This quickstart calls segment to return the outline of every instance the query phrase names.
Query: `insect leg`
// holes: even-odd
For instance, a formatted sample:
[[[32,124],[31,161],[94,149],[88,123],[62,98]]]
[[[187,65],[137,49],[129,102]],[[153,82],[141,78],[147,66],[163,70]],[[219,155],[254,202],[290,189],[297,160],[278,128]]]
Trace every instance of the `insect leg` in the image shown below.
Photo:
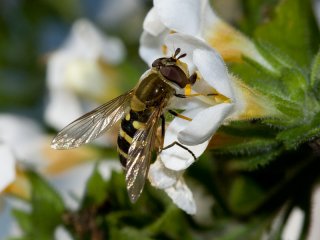
[[[164,140],[165,132],[165,118],[163,114],[160,116],[161,120],[161,135]]]
[[[183,94],[178,94],[176,93],[173,95],[179,98],[186,98],[200,96],[214,96],[219,95],[215,93],[205,94],[198,94],[200,93],[187,95]]]
[[[190,153],[196,162],[196,157],[192,151],[185,146],[180,143],[176,141],[174,141],[174,142],[161,149],[161,151],[164,150],[168,149],[174,146],[174,145],[178,145],[180,147],[184,149]]]
[[[158,155],[162,150],[163,144],[164,144],[165,128],[165,118],[163,114],[160,116],[161,120],[161,136],[160,143],[158,151]]]
[[[168,112],[174,116],[181,118],[188,121],[192,121],[192,119],[188,117],[178,113],[172,110],[168,110]]]

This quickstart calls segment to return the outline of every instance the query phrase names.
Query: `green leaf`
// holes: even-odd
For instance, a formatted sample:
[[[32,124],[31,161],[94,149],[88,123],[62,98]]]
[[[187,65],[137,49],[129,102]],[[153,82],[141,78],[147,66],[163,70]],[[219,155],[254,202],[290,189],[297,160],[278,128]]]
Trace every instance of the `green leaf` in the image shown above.
[[[165,213],[159,217],[156,221],[149,226],[144,229],[144,231],[148,233],[148,235],[155,236],[167,236],[167,238],[172,239],[192,239],[190,231],[188,231],[188,225],[180,209],[179,209],[175,206],[173,204],[168,208],[167,208]]]
[[[31,220],[30,222],[31,214],[21,210],[17,209],[13,209],[12,211],[12,215],[14,216],[23,232],[28,232],[32,231],[33,226]]]
[[[17,220],[24,234],[21,239],[31,239],[52,240],[55,230],[58,225],[62,224],[62,215],[64,211],[64,205],[61,198],[55,191],[47,182],[34,172],[28,172],[28,176],[30,180],[32,187],[31,203],[32,211],[29,213],[25,213],[19,210],[14,210],[13,213]]]
[[[315,95],[318,99],[319,101],[320,97],[320,49],[317,54],[314,58],[311,71],[311,83],[310,81],[311,88],[315,93]]]
[[[312,60],[314,52],[317,50],[319,42],[319,31],[314,18],[311,5],[311,1],[299,0],[282,0],[276,9],[274,17],[270,21],[256,29],[255,36],[256,39],[260,39],[268,42],[278,48],[296,62],[303,68],[308,69]]]
[[[294,149],[295,149],[301,144],[308,141],[320,136],[320,113],[317,113],[313,118],[312,120],[305,123],[289,129],[285,130],[278,134],[277,138],[278,140],[283,142],[287,150]]]
[[[264,199],[265,195],[264,192],[260,186],[254,181],[247,177],[238,177],[233,183],[230,190],[229,199],[229,205],[232,211],[238,214],[239,214],[243,215],[248,214],[256,209]]]
[[[231,65],[231,70],[234,74],[238,75],[243,82],[248,86],[254,90],[261,94],[273,104],[277,109],[283,113],[283,115],[276,116],[276,120],[281,120],[273,123],[283,126],[290,125],[294,122],[296,118],[303,118],[303,113],[301,103],[296,99],[300,99],[304,97],[304,95],[298,94],[296,88],[292,88],[295,86],[295,83],[290,83],[292,75],[296,77],[294,74],[290,75],[290,78],[285,76],[286,71],[279,72],[278,76],[268,71],[263,70],[255,65],[258,65],[252,61],[247,59],[246,63],[242,64],[235,64]],[[300,83],[301,79],[300,76],[302,75],[297,75],[297,79],[292,79],[292,81]]]
[[[61,217],[64,211],[64,206],[63,202],[61,198],[58,194],[45,180],[35,173],[32,172],[28,174],[32,185],[32,196],[31,203],[32,207],[31,220],[34,227],[30,233],[30,235],[34,237],[33,239],[43,239],[41,240],[51,239],[54,234],[55,228],[63,222]]]
[[[228,165],[230,169],[238,171],[241,170],[252,171],[265,166],[275,159],[283,152],[283,148],[279,147],[277,148],[271,149],[270,151],[266,152],[262,152],[258,154],[249,156],[245,156],[236,158],[233,158]]]
[[[222,148],[220,148],[215,150],[215,154],[231,155],[235,156],[244,155],[248,156],[260,154],[265,152],[269,152],[269,151],[278,147],[279,147],[280,143],[273,139],[253,138],[244,138],[243,137],[242,142],[235,144],[231,144]]]
[[[307,88],[307,80],[305,76],[297,69],[291,68],[284,68],[283,70],[282,68],[281,76],[279,80],[283,82],[288,90],[289,98],[291,102],[294,102],[301,105],[304,105]]]
[[[100,173],[98,169],[98,165],[96,165],[92,174],[88,180],[87,182],[86,189],[86,196],[84,205],[88,205],[93,204],[99,205],[103,203],[104,202],[107,196],[107,187],[108,183],[104,180]]]
[[[241,16],[240,28],[243,31],[247,34],[251,36],[252,36],[253,33],[257,26],[261,25],[261,23],[265,21],[265,19],[272,9],[273,9],[277,2],[277,0],[241,0],[243,12],[243,16]]]
[[[125,240],[153,240],[153,238],[148,237],[143,231],[130,227],[124,227],[126,228],[118,229],[113,229],[110,234],[110,239]]]

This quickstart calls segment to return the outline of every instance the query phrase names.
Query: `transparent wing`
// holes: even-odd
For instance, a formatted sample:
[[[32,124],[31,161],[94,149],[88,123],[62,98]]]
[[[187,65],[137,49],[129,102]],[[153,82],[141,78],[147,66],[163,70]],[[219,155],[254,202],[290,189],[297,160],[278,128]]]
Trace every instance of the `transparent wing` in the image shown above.
[[[128,157],[126,165],[126,180],[128,193],[131,200],[131,202],[135,202],[140,195],[143,189],[148,172],[152,155],[152,152],[154,148],[155,138],[161,113],[162,113],[163,108],[161,105],[151,116],[147,123],[145,127],[138,130],[133,139],[128,153]]]
[[[81,145],[90,142],[100,136],[109,129],[122,118],[127,111],[133,94],[133,90],[132,90],[98,107],[92,111],[82,116],[67,126],[59,132],[52,142],[51,147],[55,149],[67,149],[79,147]]]

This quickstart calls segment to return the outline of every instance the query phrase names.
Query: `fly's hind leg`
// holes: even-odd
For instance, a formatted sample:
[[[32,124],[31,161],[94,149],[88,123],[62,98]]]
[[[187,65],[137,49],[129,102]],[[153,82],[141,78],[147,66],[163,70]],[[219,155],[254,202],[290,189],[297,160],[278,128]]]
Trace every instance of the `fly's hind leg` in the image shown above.
[[[185,146],[180,143],[176,141],[175,141],[167,146],[162,148],[163,144],[164,144],[165,128],[165,119],[164,115],[161,115],[161,142],[160,146],[158,150],[158,154],[160,154],[162,150],[165,150],[170,148],[174,146],[174,145],[178,145],[180,147],[184,149],[190,153],[196,162],[196,157],[192,151]],[[175,116],[182,118],[186,120],[190,121],[193,120],[183,115],[179,114],[172,110],[168,110],[168,112]]]
[[[176,145],[182,148],[190,153],[196,162],[196,157],[194,153],[188,148],[180,143],[176,141],[174,141],[174,142],[161,149],[161,151],[164,150],[168,149]]]

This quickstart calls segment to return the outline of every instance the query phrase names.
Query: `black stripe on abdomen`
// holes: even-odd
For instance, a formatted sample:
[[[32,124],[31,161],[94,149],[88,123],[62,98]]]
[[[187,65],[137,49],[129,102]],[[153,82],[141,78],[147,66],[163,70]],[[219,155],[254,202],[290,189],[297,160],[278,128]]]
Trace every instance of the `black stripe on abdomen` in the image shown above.
[[[148,120],[151,112],[147,110],[139,112],[137,112],[130,110],[130,112],[123,119],[121,123],[121,129],[120,129],[117,142],[118,146],[120,161],[123,167],[125,167],[126,166],[127,156],[132,140],[135,134],[139,128],[143,127],[144,123],[146,123]]]

